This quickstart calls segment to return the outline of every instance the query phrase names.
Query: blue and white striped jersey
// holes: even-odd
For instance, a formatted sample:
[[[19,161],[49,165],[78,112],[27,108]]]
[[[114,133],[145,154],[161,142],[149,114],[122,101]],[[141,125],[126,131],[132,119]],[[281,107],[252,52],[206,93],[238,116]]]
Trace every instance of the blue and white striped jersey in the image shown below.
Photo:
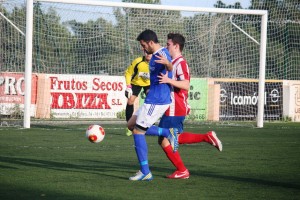
[[[166,57],[171,63],[172,60],[169,51],[165,48],[163,47],[154,53],[149,63],[150,73],[150,89],[147,95],[146,96],[145,103],[150,104],[163,105],[172,103],[171,102],[171,95],[170,97],[172,87],[168,84],[163,83],[161,84],[160,85],[158,75],[162,74],[160,73],[166,74],[166,69],[165,65],[158,63],[154,61],[158,59],[155,55],[162,55]],[[172,79],[172,71],[168,71],[168,77]]]

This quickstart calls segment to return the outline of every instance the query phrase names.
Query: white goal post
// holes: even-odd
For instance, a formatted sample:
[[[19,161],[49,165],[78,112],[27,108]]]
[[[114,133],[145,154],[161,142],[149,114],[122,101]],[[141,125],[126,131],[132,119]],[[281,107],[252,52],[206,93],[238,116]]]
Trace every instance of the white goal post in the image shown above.
[[[258,96],[256,126],[260,128],[263,127],[264,117],[264,107],[265,75],[266,56],[267,38],[267,30],[268,12],[264,10],[231,9],[211,8],[190,7],[178,6],[172,6],[149,4],[126,3],[116,2],[100,1],[84,0],[86,1],[78,0],[36,0],[36,2],[44,2],[85,5],[91,6],[118,7],[127,8],[146,9],[150,10],[177,11],[200,12],[222,14],[254,15],[262,17],[261,18],[259,50],[259,59]],[[33,9],[34,4],[33,0],[27,0],[26,17],[26,46],[25,69],[25,90],[24,113],[24,128],[30,128],[31,85],[32,70],[33,42],[33,26],[34,22]],[[246,32],[246,37],[250,37],[249,36]]]

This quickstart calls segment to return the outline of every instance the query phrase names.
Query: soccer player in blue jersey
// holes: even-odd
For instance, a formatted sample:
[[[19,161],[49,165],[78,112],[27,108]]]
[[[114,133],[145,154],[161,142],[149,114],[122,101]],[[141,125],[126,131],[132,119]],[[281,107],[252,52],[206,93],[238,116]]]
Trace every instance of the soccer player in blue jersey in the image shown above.
[[[183,131],[183,125],[185,118],[188,114],[190,109],[187,101],[188,99],[188,92],[190,85],[190,74],[187,62],[181,54],[185,44],[185,38],[181,34],[175,33],[169,33],[168,35],[167,48],[169,51],[172,58],[173,79],[170,79],[167,74],[160,76],[160,83],[168,83],[173,86],[173,91],[171,92],[172,102],[167,110],[162,117],[158,126],[152,126],[146,131],[145,135],[155,135],[158,131],[162,132],[169,131],[170,128],[173,128],[174,132],[178,132],[178,144],[188,144],[193,143],[206,142],[216,147],[220,151],[222,151],[222,143],[217,137],[214,131],[210,131],[205,134],[196,134]],[[177,169],[173,174],[168,175],[167,178],[176,179],[187,179],[190,175],[182,160],[178,151],[174,151],[173,147],[165,137],[159,137],[159,143],[169,159]],[[136,116],[139,115],[139,109],[130,119],[128,122],[128,128],[132,130],[136,121]],[[163,56],[157,56],[160,58],[155,62],[168,65],[169,61]]]
[[[159,75],[168,73],[168,77],[172,79],[172,68],[171,57],[169,51],[164,47],[160,45],[156,34],[154,31],[147,29],[139,34],[137,39],[144,50],[149,53],[153,54],[151,60],[149,61],[150,77],[150,88],[143,105],[139,109],[138,115],[136,120],[136,124],[133,130],[133,135],[136,153],[140,166],[140,170],[133,176],[129,178],[129,180],[136,181],[140,181],[142,180],[149,181],[153,179],[152,173],[150,171],[148,161],[148,149],[145,136],[145,132],[162,116],[169,107],[169,105],[171,102],[171,86],[166,83],[159,83]],[[168,138],[173,147],[178,146],[177,139],[177,135],[172,129],[162,132],[156,131],[152,131],[152,135],[158,136],[162,136]],[[156,62],[161,56],[165,57],[169,61],[166,65]]]

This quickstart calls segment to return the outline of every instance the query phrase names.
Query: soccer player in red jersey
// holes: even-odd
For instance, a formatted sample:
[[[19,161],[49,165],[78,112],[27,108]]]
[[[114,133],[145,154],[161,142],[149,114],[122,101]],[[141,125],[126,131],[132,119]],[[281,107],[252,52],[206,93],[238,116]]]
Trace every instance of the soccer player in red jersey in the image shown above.
[[[182,51],[184,47],[185,42],[185,38],[180,34],[169,33],[167,37],[167,48],[169,51],[172,58],[173,72],[173,78],[171,79],[163,74],[159,76],[160,80],[160,83],[167,83],[173,86],[173,90],[171,93],[172,101],[170,106],[161,119],[158,127],[167,129],[172,128],[177,129],[176,132],[178,132],[178,144],[187,144],[194,143],[205,142],[209,143],[214,146],[220,151],[222,151],[222,143],[217,137],[214,131],[210,131],[205,134],[198,134],[186,132],[183,132],[183,124],[185,117],[189,114],[190,108],[188,104],[188,92],[190,85],[190,74],[188,65],[185,59],[182,55]],[[163,137],[159,137],[159,143],[170,161],[171,161],[176,168],[176,171],[172,174],[167,176],[167,178],[176,179],[184,179],[189,178],[189,171],[185,166],[182,160],[178,151],[174,152],[168,140]],[[168,61],[164,58],[162,56],[158,62],[164,64],[168,65]]]

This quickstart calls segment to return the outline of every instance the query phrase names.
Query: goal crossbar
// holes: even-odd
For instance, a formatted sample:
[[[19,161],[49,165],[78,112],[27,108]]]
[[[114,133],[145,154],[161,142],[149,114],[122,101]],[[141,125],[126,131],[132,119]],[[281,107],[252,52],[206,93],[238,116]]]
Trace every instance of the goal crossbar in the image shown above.
[[[70,4],[79,4],[84,5],[103,6],[116,7],[135,8],[149,9],[160,10],[167,10],[182,11],[203,12],[225,13],[239,14],[256,15],[263,15],[267,14],[267,10],[255,10],[235,9],[213,8],[198,7],[180,6],[161,5],[153,4],[128,3],[118,2],[98,1],[84,0],[86,1],[78,0],[38,0],[36,1],[43,2],[52,2]]]

